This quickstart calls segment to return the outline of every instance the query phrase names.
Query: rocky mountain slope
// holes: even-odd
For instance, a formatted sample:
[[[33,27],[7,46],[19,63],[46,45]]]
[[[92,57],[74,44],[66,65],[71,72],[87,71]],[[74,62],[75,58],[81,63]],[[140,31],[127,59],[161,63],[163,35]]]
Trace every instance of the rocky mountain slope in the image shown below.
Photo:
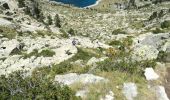
[[[46,0],[0,0],[0,84],[0,90],[4,91],[0,93],[0,97],[3,99],[43,99],[76,100],[76,99],[91,100],[169,100],[170,96],[169,76],[170,58],[170,1],[140,1],[136,0],[124,1],[125,0],[120,1],[112,0],[108,2],[102,1],[96,6],[89,8],[79,8],[53,2]],[[47,94],[46,94],[42,91],[47,91]]]

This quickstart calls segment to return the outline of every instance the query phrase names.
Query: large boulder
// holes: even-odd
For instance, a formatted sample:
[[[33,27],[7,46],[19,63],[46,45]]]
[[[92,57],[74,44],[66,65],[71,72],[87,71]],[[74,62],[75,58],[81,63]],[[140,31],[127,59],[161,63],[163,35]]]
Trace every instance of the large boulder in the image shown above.
[[[159,51],[155,48],[153,46],[147,45],[142,45],[135,47],[134,50],[132,57],[133,59],[138,61],[145,60],[149,60],[156,59],[158,55]]]
[[[106,82],[108,80],[103,78],[103,77],[92,75],[94,74],[81,74],[79,75],[75,73],[68,73],[70,74],[61,75],[57,75],[55,76],[55,80],[53,81],[57,82],[62,83],[66,85],[71,85],[75,83],[79,82],[83,84],[94,83],[102,82]]]

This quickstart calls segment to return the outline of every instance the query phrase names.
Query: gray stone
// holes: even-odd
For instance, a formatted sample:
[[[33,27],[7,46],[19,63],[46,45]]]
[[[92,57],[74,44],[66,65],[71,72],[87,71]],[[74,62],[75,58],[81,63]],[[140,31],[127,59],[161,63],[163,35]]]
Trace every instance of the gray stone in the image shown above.
[[[137,87],[135,83],[124,83],[123,89],[123,93],[127,99],[128,100],[133,100],[133,98],[137,96],[138,92],[137,91]]]

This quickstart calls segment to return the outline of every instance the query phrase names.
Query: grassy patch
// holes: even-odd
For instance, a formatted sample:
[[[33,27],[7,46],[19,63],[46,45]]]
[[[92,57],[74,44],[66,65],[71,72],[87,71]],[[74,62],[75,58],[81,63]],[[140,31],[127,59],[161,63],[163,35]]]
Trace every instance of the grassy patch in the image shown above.
[[[0,34],[4,35],[2,36],[10,39],[16,38],[15,37],[17,34],[16,30],[14,29],[2,26],[0,26]]]
[[[24,59],[29,58],[32,56],[39,57],[41,56],[46,57],[51,57],[56,54],[55,53],[55,52],[49,49],[47,49],[43,50],[39,53],[37,49],[34,49],[31,53],[27,54],[25,54],[27,53],[23,54],[23,57]]]
[[[46,50],[42,50],[38,55],[38,58],[40,56],[47,57],[51,57],[56,54],[55,53],[55,52],[49,49],[44,49]]]

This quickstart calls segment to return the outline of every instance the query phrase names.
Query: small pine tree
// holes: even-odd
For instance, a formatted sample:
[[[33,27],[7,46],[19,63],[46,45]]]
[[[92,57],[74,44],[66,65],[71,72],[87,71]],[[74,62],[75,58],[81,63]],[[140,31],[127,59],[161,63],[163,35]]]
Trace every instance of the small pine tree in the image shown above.
[[[55,26],[61,28],[61,22],[58,14],[56,14],[54,20],[55,22]]]
[[[19,8],[25,7],[25,0],[18,0],[18,4]]]
[[[152,12],[154,13],[150,16],[149,20],[152,20],[158,17],[157,14],[158,16],[157,12]]]
[[[47,23],[48,25],[52,25],[53,23],[53,21],[50,15],[48,16],[47,17]]]
[[[75,33],[73,29],[71,27],[70,30],[67,32],[71,35],[75,35]]]

